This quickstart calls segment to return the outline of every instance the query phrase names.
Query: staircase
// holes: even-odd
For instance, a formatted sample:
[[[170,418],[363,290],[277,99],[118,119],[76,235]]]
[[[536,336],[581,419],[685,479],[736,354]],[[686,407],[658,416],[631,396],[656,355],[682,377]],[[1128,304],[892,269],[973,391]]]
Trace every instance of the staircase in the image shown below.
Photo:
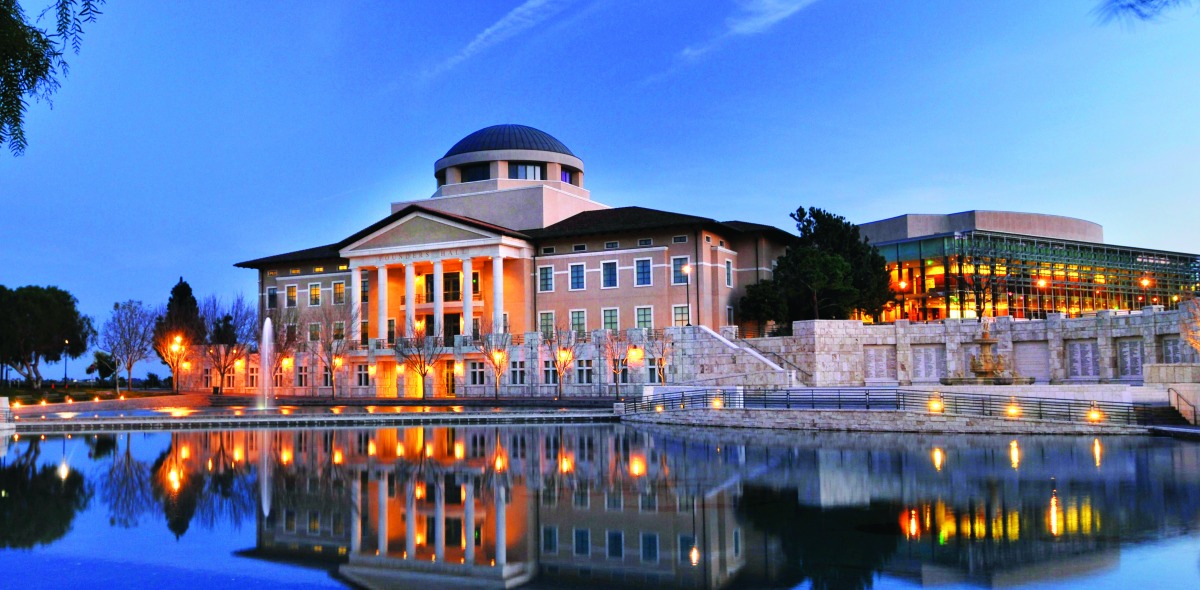
[[[1164,403],[1157,403],[1153,404],[1141,404],[1135,407],[1135,413],[1139,424],[1154,426],[1191,426],[1191,424],[1174,406]]]

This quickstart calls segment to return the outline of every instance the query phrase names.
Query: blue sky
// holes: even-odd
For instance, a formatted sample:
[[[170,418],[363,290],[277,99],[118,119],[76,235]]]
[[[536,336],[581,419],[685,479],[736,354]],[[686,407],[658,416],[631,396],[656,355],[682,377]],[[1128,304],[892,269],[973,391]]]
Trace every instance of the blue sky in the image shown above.
[[[305,5],[283,2],[112,2],[88,32],[53,105],[33,104],[25,127],[31,147],[22,158],[0,153],[0,285],[55,284],[76,293],[85,312],[103,322],[114,301],[133,298],[161,304],[181,274],[199,294],[253,293],[255,273],[231,266],[241,260],[333,242],[386,215],[391,201],[427,198],[434,189],[432,163],[463,135],[495,123],[531,124],[561,139],[585,160],[592,198],[614,206],[635,205],[792,227],[786,215],[799,206],[817,205],[861,222],[907,213],[1007,209],[1080,216],[1103,224],[1108,242],[1197,252],[1195,207],[1200,187],[1200,10],[1184,7],[1149,25],[1102,24],[1093,12],[1098,0],[971,2],[952,0],[770,0],[619,2],[614,0],[491,0],[453,3],[364,2]],[[24,1],[31,13],[43,3]]]

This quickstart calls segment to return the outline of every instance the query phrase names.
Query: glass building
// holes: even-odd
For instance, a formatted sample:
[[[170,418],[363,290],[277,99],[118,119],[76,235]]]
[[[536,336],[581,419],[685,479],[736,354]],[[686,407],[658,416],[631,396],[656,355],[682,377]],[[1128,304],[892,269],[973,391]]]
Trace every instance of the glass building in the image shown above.
[[[1190,254],[1103,244],[1102,230],[1098,224],[1072,218],[1026,213],[970,211],[948,215],[907,215],[861,225],[859,231],[876,245],[888,264],[897,298],[884,320],[907,319],[916,321],[1008,315],[1020,318],[1044,318],[1050,312],[1076,317],[1102,310],[1132,310],[1155,304],[1171,310],[1200,287],[1200,257]]]

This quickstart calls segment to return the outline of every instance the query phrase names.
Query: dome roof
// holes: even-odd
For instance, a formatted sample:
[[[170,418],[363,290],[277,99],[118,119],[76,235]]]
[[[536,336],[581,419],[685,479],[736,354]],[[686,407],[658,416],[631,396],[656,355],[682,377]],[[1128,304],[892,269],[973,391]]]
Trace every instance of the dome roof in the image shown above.
[[[443,158],[472,152],[502,150],[532,150],[559,153],[575,157],[571,150],[556,138],[540,130],[528,126],[512,124],[504,124],[487,127],[474,132],[460,140],[447,152]]]

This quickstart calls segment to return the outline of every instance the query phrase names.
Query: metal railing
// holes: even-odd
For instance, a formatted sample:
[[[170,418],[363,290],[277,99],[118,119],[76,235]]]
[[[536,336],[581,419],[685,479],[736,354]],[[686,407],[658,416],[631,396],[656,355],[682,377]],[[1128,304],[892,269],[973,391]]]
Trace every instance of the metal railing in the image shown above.
[[[1171,406],[1175,408],[1179,413],[1193,425],[1197,425],[1197,407],[1183,397],[1180,392],[1172,388],[1168,388],[1168,394]]]
[[[918,411],[933,414],[992,417],[1019,420],[1047,420],[1132,425],[1146,425],[1150,421],[1149,405],[1085,400],[1066,400],[1032,397],[1009,397],[974,394],[944,393],[893,388],[812,388],[757,390],[730,387],[689,390],[663,393],[624,404],[625,414],[703,409],[741,408],[750,409],[870,410]]]

